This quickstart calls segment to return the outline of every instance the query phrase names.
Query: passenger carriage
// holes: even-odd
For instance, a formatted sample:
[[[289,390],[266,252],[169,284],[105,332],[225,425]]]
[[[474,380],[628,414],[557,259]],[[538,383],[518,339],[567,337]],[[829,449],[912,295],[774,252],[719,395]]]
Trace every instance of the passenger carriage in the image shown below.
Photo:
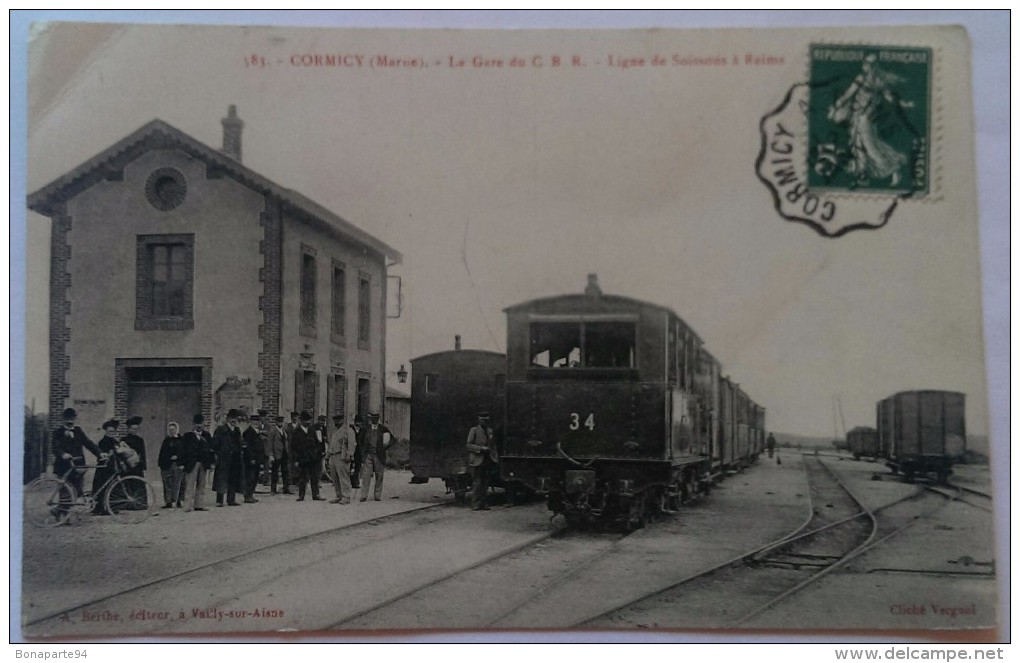
[[[470,469],[467,465],[466,441],[469,430],[476,425],[479,411],[489,411],[497,443],[498,452],[502,432],[506,354],[480,350],[461,350],[458,336],[455,350],[429,354],[411,360],[412,372],[411,386],[410,461],[413,483],[425,483],[432,478],[443,479],[448,491],[460,499],[471,487]],[[498,469],[493,467],[494,479],[498,479]]]

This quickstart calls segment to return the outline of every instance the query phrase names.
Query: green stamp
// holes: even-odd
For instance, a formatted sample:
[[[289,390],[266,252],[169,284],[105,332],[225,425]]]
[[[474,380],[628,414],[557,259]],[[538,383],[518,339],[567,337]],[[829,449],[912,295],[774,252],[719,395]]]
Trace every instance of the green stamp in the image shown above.
[[[929,48],[844,45],[812,45],[810,49],[810,74],[807,116],[808,148],[807,186],[813,191],[907,194],[911,197],[920,197],[929,191],[931,147],[930,120],[933,53]]]

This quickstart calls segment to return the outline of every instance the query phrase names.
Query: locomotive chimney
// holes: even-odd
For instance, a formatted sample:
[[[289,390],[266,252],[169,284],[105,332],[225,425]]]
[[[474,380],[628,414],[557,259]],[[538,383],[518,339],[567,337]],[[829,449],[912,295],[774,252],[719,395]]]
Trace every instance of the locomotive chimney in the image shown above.
[[[596,298],[602,295],[602,291],[598,284],[597,273],[591,273],[587,275],[588,282],[585,291],[585,295]]]
[[[456,351],[460,351],[462,347],[461,342],[461,335],[457,334],[459,335],[455,335],[455,349]]]
[[[228,111],[228,116],[220,120],[223,127],[223,141],[222,152],[228,156],[240,162],[242,148],[241,137],[244,123],[237,115],[236,105],[230,104]]]

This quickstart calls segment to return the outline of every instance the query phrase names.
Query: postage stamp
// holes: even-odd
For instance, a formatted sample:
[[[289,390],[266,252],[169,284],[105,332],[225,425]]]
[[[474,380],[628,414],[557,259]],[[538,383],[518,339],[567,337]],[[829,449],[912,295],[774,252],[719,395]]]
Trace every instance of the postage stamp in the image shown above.
[[[892,48],[812,46],[810,65],[808,183],[810,187],[835,191],[894,192],[911,192],[916,196],[928,191],[930,138],[929,127],[931,50],[924,48]]]
[[[838,237],[851,230],[883,227],[901,200],[923,198],[931,192],[933,50],[929,48],[815,44],[809,47],[809,81],[792,86],[781,105],[761,120],[762,146],[757,165],[758,177],[771,189],[778,213],[788,220],[804,222],[826,237]]]

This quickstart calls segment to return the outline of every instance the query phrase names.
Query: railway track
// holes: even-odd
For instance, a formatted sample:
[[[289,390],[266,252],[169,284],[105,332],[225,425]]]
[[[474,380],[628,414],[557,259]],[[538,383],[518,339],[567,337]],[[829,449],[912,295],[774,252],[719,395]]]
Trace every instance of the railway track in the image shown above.
[[[678,628],[734,626],[747,621],[800,590],[873,541],[878,531],[875,514],[865,508],[827,467],[816,458],[805,455],[804,460],[811,491],[811,518],[799,531],[726,562],[584,620],[576,625],[588,628],[621,628],[625,627]]]
[[[944,485],[925,485],[928,490],[942,495],[954,501],[960,502],[989,513],[992,513],[992,496],[982,491],[956,484],[948,483]]]
[[[349,630],[392,628],[497,628],[544,593],[569,581],[597,561],[612,553],[631,533],[592,534],[560,529],[545,538],[418,586],[391,600],[387,600],[333,624],[327,628]],[[451,597],[472,597],[466,601],[450,601]]]
[[[229,556],[137,585],[82,602],[64,606],[58,610],[25,619],[23,625],[26,631],[45,631],[52,626],[64,631],[71,615],[96,614],[126,599],[143,597],[147,594],[158,594],[164,590],[176,591],[181,590],[205,576],[216,575],[219,571],[243,566],[250,560],[277,554],[294,559],[304,558],[295,550],[320,548],[324,550],[339,538],[356,540],[363,544],[392,538],[434,519],[441,519],[448,503],[424,506],[290,539]],[[214,608],[217,604],[206,596],[197,605]]]

